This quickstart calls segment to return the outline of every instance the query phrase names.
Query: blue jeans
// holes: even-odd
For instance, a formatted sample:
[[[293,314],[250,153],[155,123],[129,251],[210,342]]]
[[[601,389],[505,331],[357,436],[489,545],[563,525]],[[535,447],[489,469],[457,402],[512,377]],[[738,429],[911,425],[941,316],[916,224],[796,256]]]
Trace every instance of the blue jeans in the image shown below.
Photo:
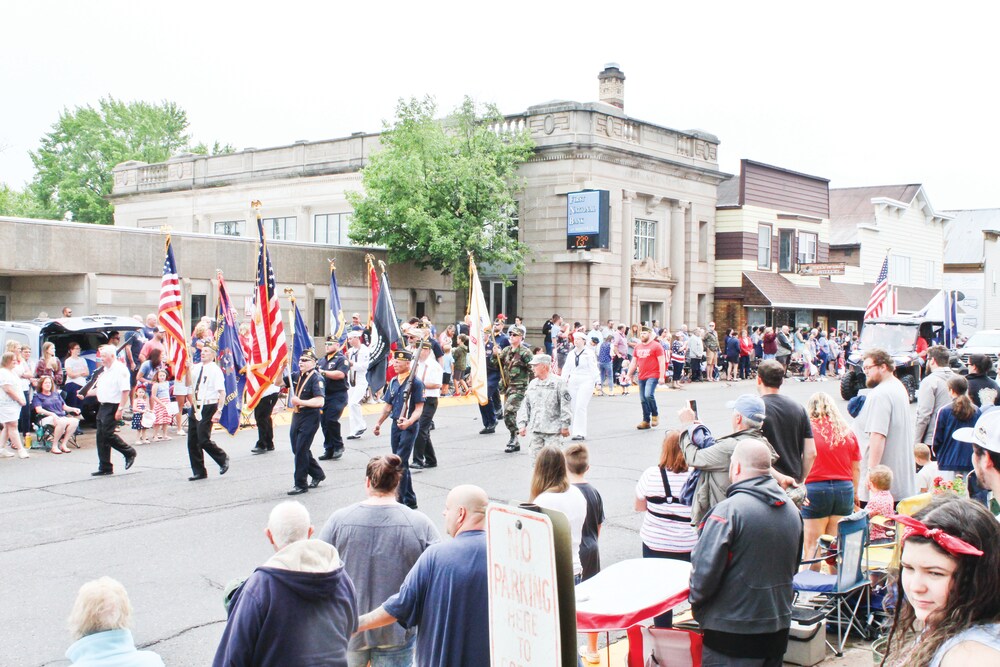
[[[600,374],[600,383],[602,390],[606,387],[610,393],[614,393],[614,385],[613,362],[602,363],[599,364]]]
[[[413,661],[416,636],[414,635],[407,643],[401,646],[378,648],[370,648],[358,651],[348,651],[348,667],[367,667],[370,663],[371,667],[410,667]]]
[[[658,383],[658,378],[651,378],[643,380],[639,380],[639,390],[643,414],[643,421],[649,423],[651,416],[658,416],[658,412],[655,397],[655,393]]]

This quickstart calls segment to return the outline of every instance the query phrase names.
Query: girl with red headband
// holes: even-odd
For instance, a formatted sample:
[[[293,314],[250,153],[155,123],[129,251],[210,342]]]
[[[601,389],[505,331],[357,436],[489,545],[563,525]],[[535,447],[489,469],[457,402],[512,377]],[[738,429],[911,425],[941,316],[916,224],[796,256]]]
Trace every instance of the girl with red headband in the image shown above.
[[[935,498],[929,506],[911,517],[894,516],[898,530],[903,530],[900,576],[895,580],[897,604],[893,628],[889,636],[888,653],[882,665],[943,667],[1000,664],[1000,524],[984,507],[970,500],[945,495]]]

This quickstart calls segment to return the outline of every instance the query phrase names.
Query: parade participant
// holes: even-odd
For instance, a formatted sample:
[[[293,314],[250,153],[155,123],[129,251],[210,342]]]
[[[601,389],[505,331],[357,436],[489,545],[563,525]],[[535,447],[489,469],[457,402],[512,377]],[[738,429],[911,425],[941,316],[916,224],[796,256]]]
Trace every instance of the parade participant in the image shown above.
[[[348,375],[348,403],[349,425],[350,434],[346,439],[359,439],[367,428],[362,412],[361,406],[368,388],[367,372],[370,361],[370,349],[363,343],[361,331],[354,330],[347,334],[348,345],[347,356],[350,368]]]
[[[280,397],[280,391],[277,385],[272,383],[262,392],[261,397],[254,409],[254,417],[257,428],[258,438],[255,447],[251,450],[252,454],[256,455],[274,451],[274,440],[272,416],[274,408]]]
[[[500,399],[499,386],[502,380],[502,373],[499,363],[499,352],[510,345],[508,338],[502,334],[501,323],[498,321],[494,328],[491,336],[488,328],[483,335],[490,335],[484,346],[486,359],[487,383],[487,403],[479,407],[484,428],[480,430],[479,434],[494,434],[498,420],[502,418],[502,405]]]
[[[405,628],[418,628],[416,644],[416,663],[422,667],[465,667],[482,664],[489,651],[489,631],[488,578],[485,528],[485,511],[489,501],[487,494],[479,487],[464,485],[453,488],[446,498],[444,515],[446,531],[454,539],[431,546],[421,555],[397,593],[375,610],[362,616],[359,621],[359,633],[397,622]]]
[[[868,470],[880,464],[886,464],[893,472],[892,496],[898,500],[916,494],[915,462],[913,456],[914,424],[909,411],[909,397],[907,391],[893,371],[895,365],[891,355],[878,347],[864,351],[862,368],[866,375],[866,386],[873,390],[866,395],[864,410],[866,416],[865,430],[869,438],[866,456],[862,458],[861,478],[866,479]],[[861,500],[868,501],[867,489],[863,485],[859,489]]]
[[[715,506],[699,528],[699,539],[693,551],[689,596],[693,614],[703,632],[703,665],[739,664],[780,667],[787,646],[793,599],[792,580],[799,566],[803,537],[801,520],[795,506],[769,474],[771,453],[764,442],[743,439],[734,449],[730,469],[731,484],[724,500]]]
[[[97,415],[97,430],[96,437],[99,466],[92,476],[113,475],[113,465],[110,459],[111,448],[122,453],[125,458],[125,469],[128,470],[134,463],[136,456],[136,450],[124,442],[115,432],[117,422],[121,419],[124,408],[128,405],[131,386],[130,374],[124,364],[116,359],[116,349],[111,345],[106,345],[98,349],[103,369],[93,386],[87,395],[96,396],[100,405]]]
[[[221,416],[219,410],[225,398],[225,382],[223,373],[216,362],[216,348],[214,343],[206,343],[201,351],[201,362],[192,366],[188,377],[195,379],[189,394],[193,400],[193,408],[189,417],[189,425],[187,439],[189,458],[192,471],[189,481],[203,480],[208,477],[203,455],[207,453],[219,467],[221,476],[229,470],[230,460],[226,452],[210,438],[214,424],[218,422]]]
[[[372,458],[367,465],[365,473],[366,500],[335,511],[321,530],[318,538],[333,545],[339,552],[345,564],[345,569],[355,587],[359,611],[371,611],[399,590],[407,574],[425,550],[440,541],[439,531],[428,517],[397,502],[396,491],[402,475],[402,463],[399,457],[389,454]],[[349,666],[370,665],[385,667],[412,663],[416,632],[394,624],[383,628],[356,634],[349,644]],[[392,554],[391,558],[376,557],[382,554]]]
[[[393,351],[393,363],[396,374],[388,385],[384,398],[385,406],[373,430],[375,436],[380,436],[382,423],[391,416],[391,451],[401,459],[403,471],[397,493],[398,500],[412,509],[417,509],[417,501],[412,485],[409,462],[414,443],[419,430],[419,421],[424,405],[424,387],[419,378],[413,377],[411,372],[412,354],[406,350]]]
[[[265,534],[276,553],[261,566],[234,592],[229,609],[229,616],[213,662],[214,667],[282,667],[288,665],[328,665],[332,667],[348,667],[348,642],[357,628],[357,606],[354,587],[336,548],[327,542],[312,538],[314,532],[307,509],[298,501],[284,501],[271,510]]]
[[[628,373],[629,378],[638,370],[639,392],[642,406],[643,418],[636,428],[643,431],[659,424],[658,411],[655,395],[657,385],[665,382],[665,354],[661,344],[652,338],[652,330],[648,327],[643,327],[641,331],[641,342],[635,346],[632,360],[629,366]]]
[[[912,517],[893,516],[903,533],[899,575],[891,581],[897,603],[888,642],[888,652],[881,665],[948,667],[997,664],[1000,660],[1000,546],[1000,525],[976,502],[940,493],[930,504]]]
[[[775,467],[781,473],[795,479],[797,483],[803,482],[808,476],[816,457],[816,448],[808,413],[798,402],[779,393],[784,379],[784,369],[776,360],[770,359],[761,362],[758,368],[757,389],[766,407],[767,418],[764,423],[762,431],[770,445],[775,449],[779,457]]]
[[[571,397],[563,380],[551,372],[552,361],[550,355],[538,354],[532,358],[530,364],[535,377],[529,384],[518,412],[516,421],[520,437],[528,436],[528,446],[533,461],[538,452],[546,445],[561,446],[563,437],[569,436],[572,416]]]
[[[980,485],[989,490],[986,500],[986,504],[991,513],[1000,521],[1000,411],[989,411],[983,414],[972,429],[960,429],[953,434],[954,439],[972,443],[973,451],[973,466]]]
[[[132,606],[124,586],[116,580],[105,576],[81,585],[67,623],[75,641],[66,652],[66,657],[73,662],[69,667],[103,667],[107,666],[150,667],[163,667],[164,663],[156,653],[146,650],[137,650],[130,628],[132,624]]]
[[[337,460],[343,456],[344,443],[341,433],[340,419],[348,400],[347,372],[351,369],[347,358],[342,354],[339,341],[333,336],[328,336],[325,341],[325,356],[317,362],[317,372],[323,379],[325,390],[325,399],[322,415],[322,429],[324,437],[324,452],[318,460]]]
[[[410,468],[414,470],[420,470],[426,468],[433,468],[437,466],[437,460],[430,433],[432,420],[436,412],[443,379],[443,370],[438,362],[434,359],[431,341],[425,339],[420,343],[415,370],[415,376],[419,378],[424,388],[424,405],[420,416],[417,436],[414,443]]]
[[[916,441],[932,446],[934,439],[939,412],[953,401],[948,389],[948,382],[956,375],[949,365],[950,354],[946,346],[934,345],[927,350],[927,359],[925,367],[925,375],[920,382],[917,398],[916,422],[914,436]]]
[[[571,429],[572,435],[572,440],[580,441],[586,438],[587,431],[588,407],[593,396],[594,386],[600,381],[600,374],[596,356],[592,348],[586,345],[587,337],[580,332],[573,335],[574,348],[567,357],[565,366],[561,376],[572,399],[573,420]]]
[[[457,344],[453,349],[452,353],[453,357],[453,376],[454,394],[460,396],[468,395],[470,392],[470,388],[466,380],[468,348],[468,334],[459,334]]]
[[[314,437],[320,425],[321,411],[325,402],[325,384],[320,373],[316,372],[317,360],[309,349],[299,359],[299,373],[292,376],[293,393],[290,399],[290,404],[293,408],[292,420],[289,435],[294,458],[294,487],[286,494],[295,495],[305,493],[311,488],[316,488],[327,476],[311,453],[311,448]]]

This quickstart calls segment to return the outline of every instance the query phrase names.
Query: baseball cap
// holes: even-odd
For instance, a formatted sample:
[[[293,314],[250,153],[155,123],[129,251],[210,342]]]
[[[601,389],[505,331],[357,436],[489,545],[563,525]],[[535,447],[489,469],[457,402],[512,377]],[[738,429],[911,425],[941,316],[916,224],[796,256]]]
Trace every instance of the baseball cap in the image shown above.
[[[752,394],[743,394],[734,401],[726,403],[726,407],[732,409],[747,419],[757,422],[763,422],[765,418],[765,405],[763,401],[759,396]]]
[[[968,427],[957,429],[953,434],[954,439],[965,442],[973,443],[991,452],[1000,453],[1000,409],[992,409],[981,416],[976,422],[974,427]]]

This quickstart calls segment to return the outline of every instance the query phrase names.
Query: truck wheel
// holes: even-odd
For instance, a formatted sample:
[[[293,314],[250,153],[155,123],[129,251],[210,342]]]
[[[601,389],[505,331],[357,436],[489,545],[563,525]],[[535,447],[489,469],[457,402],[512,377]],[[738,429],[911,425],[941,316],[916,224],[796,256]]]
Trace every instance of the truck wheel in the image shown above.
[[[845,372],[840,381],[840,391],[841,395],[844,400],[849,400],[857,395],[858,391],[858,387],[855,381],[855,373],[848,371],[850,372]]]
[[[912,374],[907,374],[901,378],[901,381],[908,394],[909,400],[912,403],[917,400],[918,383]]]

